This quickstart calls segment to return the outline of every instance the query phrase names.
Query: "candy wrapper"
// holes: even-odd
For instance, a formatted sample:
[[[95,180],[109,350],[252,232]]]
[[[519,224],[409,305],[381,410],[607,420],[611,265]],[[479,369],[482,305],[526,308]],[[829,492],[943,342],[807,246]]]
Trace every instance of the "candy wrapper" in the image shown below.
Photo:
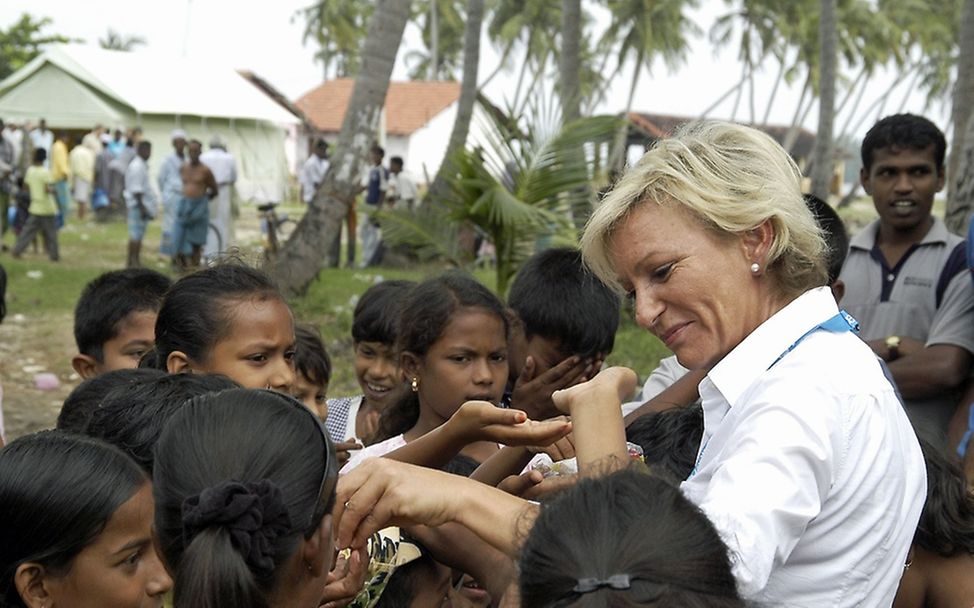
[[[367,541],[369,560],[365,586],[349,606],[353,608],[372,608],[377,604],[393,573],[396,569],[417,559],[422,556],[422,551],[419,546],[406,538],[402,537],[400,527],[389,527],[374,533]],[[351,553],[346,549],[341,554],[347,559]]]
[[[575,457],[555,462],[546,454],[543,453],[536,456],[530,463],[528,468],[540,471],[544,478],[574,475],[578,473],[577,459]],[[630,459],[644,461],[644,453],[640,446],[627,441],[627,449]]]

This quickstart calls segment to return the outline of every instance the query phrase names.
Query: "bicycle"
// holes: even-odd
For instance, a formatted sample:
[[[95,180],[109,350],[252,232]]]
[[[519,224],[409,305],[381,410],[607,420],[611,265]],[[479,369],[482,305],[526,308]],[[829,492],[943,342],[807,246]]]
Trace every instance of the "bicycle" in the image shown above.
[[[275,208],[279,205],[275,201],[256,206],[259,213],[263,249],[265,257],[269,259],[276,255],[282,245],[292,234],[297,224],[296,220],[290,218],[285,214],[278,215]]]

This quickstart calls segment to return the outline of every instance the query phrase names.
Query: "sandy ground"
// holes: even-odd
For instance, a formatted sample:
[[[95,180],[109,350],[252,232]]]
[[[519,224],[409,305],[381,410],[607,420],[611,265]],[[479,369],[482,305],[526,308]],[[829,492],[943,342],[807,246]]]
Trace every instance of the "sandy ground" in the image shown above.
[[[9,316],[0,327],[0,375],[2,379],[4,426],[7,440],[35,431],[53,427],[63,400],[81,380],[71,367],[70,358],[74,353],[73,320],[70,314],[48,314],[32,316],[25,313]],[[55,390],[39,390],[35,385],[35,374],[46,372],[56,374],[60,384]]]

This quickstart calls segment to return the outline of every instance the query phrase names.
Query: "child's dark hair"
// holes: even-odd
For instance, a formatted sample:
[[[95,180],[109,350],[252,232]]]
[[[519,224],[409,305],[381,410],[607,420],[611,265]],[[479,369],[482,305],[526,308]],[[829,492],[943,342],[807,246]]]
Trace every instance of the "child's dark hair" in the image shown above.
[[[930,552],[948,558],[961,554],[974,555],[974,498],[968,490],[963,472],[955,465],[946,459],[938,448],[921,437],[920,444],[924,457],[927,475],[927,496],[914,537],[914,544]]]
[[[325,385],[329,383],[332,372],[332,363],[322,341],[321,336],[316,328],[306,325],[295,325],[296,348],[294,359],[295,371],[315,385]]]
[[[119,388],[125,388],[148,381],[166,374],[160,370],[150,369],[121,369],[107,372],[86,380],[79,384],[68,396],[64,401],[56,422],[56,428],[65,432],[83,433],[92,415],[102,404],[106,396],[113,390]]]
[[[437,564],[429,554],[424,551],[421,556],[412,561],[397,568],[391,575],[374,608],[410,608],[421,589],[419,586],[424,577],[436,576]]]
[[[103,399],[100,407],[92,413],[85,429],[85,435],[103,440],[116,446],[128,455],[151,476],[153,469],[155,446],[166,423],[189,399],[201,395],[239,387],[237,383],[221,375],[197,374],[180,374],[170,375],[158,371],[159,375],[114,388]],[[159,370],[137,370],[145,372]]]
[[[34,164],[39,164],[44,162],[47,158],[47,151],[43,148],[39,147],[34,149],[32,159]]]
[[[407,293],[417,284],[413,281],[399,280],[387,280],[372,286],[363,293],[355,307],[352,326],[352,337],[355,342],[376,342],[389,345],[395,345],[397,341],[399,316]]]
[[[538,253],[529,258],[518,272],[509,290],[508,304],[520,318],[527,336],[538,336],[559,343],[566,356],[577,355],[584,357],[604,356],[612,351],[620,315],[620,302],[618,296],[583,266],[580,252],[573,248],[553,248]]]
[[[523,606],[688,606],[713,608],[744,606],[737,593],[727,549],[709,519],[675,487],[633,466],[604,477],[583,479],[542,508],[523,546],[519,563],[519,584]],[[585,579],[607,580],[611,577],[627,578],[618,582],[624,589],[588,583]],[[590,591],[574,591],[577,585]]]
[[[100,534],[114,513],[149,481],[144,473],[117,448],[96,440],[59,431],[44,431],[15,440],[0,451],[0,538],[0,605],[7,607],[25,607],[14,584],[14,574],[19,565],[29,562],[40,563],[50,574],[59,575],[69,570],[75,557]]]
[[[168,356],[175,351],[180,351],[192,360],[198,362],[205,362],[211,348],[225,336],[231,327],[233,308],[226,305],[231,300],[253,299],[259,301],[278,299],[283,301],[283,297],[273,282],[262,272],[235,261],[230,261],[189,274],[175,282],[167,293],[160,308],[155,328],[155,349],[139,364],[144,367],[155,367],[166,370]]]
[[[321,424],[309,410],[289,396],[265,390],[232,389],[191,399],[169,420],[157,444],[154,472],[155,524],[162,556],[175,580],[174,606],[223,606],[250,607],[265,606],[281,572],[303,539],[311,538],[333,506],[337,479],[336,454]],[[236,505],[249,500],[253,506],[235,519],[227,505]],[[244,520],[261,522],[254,526],[234,526]],[[251,550],[241,549],[244,542]]]
[[[173,283],[169,278],[153,270],[141,268],[133,268],[107,272],[97,277],[86,285],[75,307],[74,334],[79,352],[92,357],[103,363],[103,344],[118,335],[120,323],[131,314],[145,311],[156,312],[159,308],[165,293]]]
[[[849,247],[849,238],[844,223],[836,211],[826,202],[813,194],[804,194],[803,198],[807,206],[812,213],[822,232],[829,249],[827,269],[828,275],[828,285],[832,285],[838,278],[847,255],[847,251]]]
[[[447,464],[443,466],[441,470],[448,473],[465,477],[470,477],[480,465],[476,460],[468,456],[461,454],[456,454]]]
[[[904,149],[922,150],[933,145],[934,158],[938,173],[943,173],[946,147],[945,135],[933,122],[923,117],[907,113],[886,116],[870,128],[863,140],[861,147],[861,157],[863,168],[868,172],[871,168],[876,150],[889,147]]]
[[[420,283],[410,290],[402,306],[398,327],[397,350],[401,353],[407,351],[421,358],[425,356],[430,348],[443,334],[455,313],[464,308],[477,308],[497,316],[503,323],[505,335],[509,334],[509,323],[503,304],[489,289],[468,275],[460,272],[450,272]],[[402,399],[382,412],[374,442],[380,442],[403,433],[415,425],[419,416],[419,401],[417,392],[407,391]]]
[[[645,462],[654,473],[673,483],[685,481],[694,467],[703,432],[704,424],[702,406],[695,404],[690,406],[674,408],[651,414],[641,416],[632,422],[626,429],[627,440],[638,445],[643,449]]]

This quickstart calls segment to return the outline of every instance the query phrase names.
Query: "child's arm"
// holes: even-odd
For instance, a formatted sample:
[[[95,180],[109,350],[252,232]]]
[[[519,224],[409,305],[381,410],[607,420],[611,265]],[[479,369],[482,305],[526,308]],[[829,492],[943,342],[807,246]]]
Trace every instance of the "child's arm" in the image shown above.
[[[624,420],[626,427],[641,416],[679,407],[685,407],[695,402],[699,397],[698,384],[707,376],[707,370],[702,369],[689,371],[657,395],[626,416]]]
[[[559,415],[551,399],[552,393],[588,379],[596,369],[594,361],[576,356],[569,357],[543,373],[535,376],[537,364],[533,357],[528,356],[520,374],[515,383],[511,398],[511,406],[524,411],[533,419],[544,419]]]
[[[379,458],[369,460],[339,479],[333,518],[337,523],[337,548],[355,548],[363,546],[372,533],[389,525],[411,526],[416,525],[439,526],[449,522],[459,523],[492,546],[513,558],[517,556],[521,539],[537,517],[538,506],[479,482],[442,472]]]
[[[622,367],[612,367],[602,371],[592,380],[552,394],[554,402],[562,411],[570,414],[573,422],[574,441],[579,473],[583,475],[597,475],[625,465],[629,459],[621,410],[622,399],[632,394],[637,380],[636,375],[632,370]]]
[[[433,468],[442,468],[467,445],[479,441],[492,441],[512,445],[547,445],[561,438],[571,430],[571,423],[566,420],[545,421],[541,422],[528,420],[524,412],[496,407],[489,402],[471,401],[463,404],[446,423],[400,448],[385,455],[385,458]]]
[[[506,446],[486,460],[471,474],[470,478],[490,486],[496,486],[510,475],[520,472],[531,460],[534,454],[524,447]]]
[[[527,446],[506,446],[482,463],[473,473],[470,478],[495,487],[510,476],[520,474],[523,470],[537,454],[543,452],[548,454],[554,462],[574,457],[575,453],[571,433],[542,450]]]

